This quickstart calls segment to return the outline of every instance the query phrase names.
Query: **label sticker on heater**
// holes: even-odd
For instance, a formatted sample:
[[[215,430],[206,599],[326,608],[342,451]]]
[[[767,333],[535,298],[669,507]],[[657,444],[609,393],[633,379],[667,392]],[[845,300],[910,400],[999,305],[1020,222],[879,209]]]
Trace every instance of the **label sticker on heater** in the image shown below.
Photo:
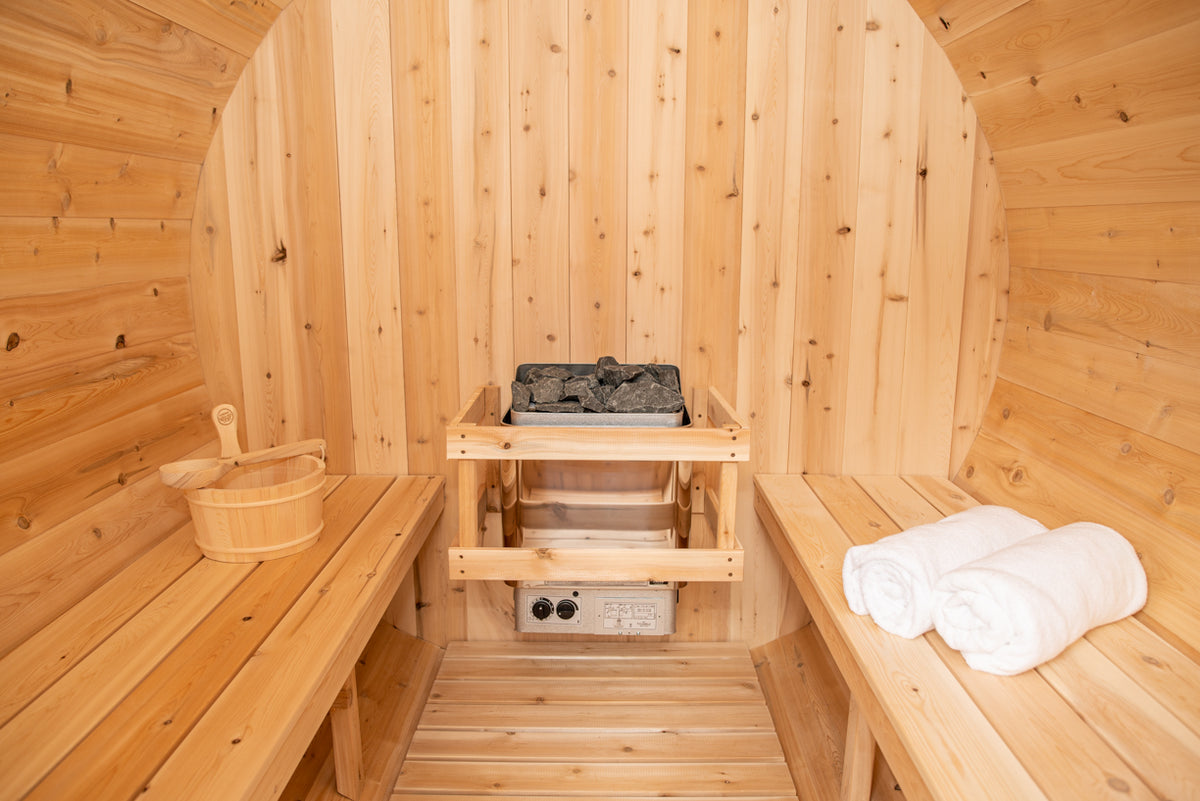
[[[604,629],[630,630],[653,629],[657,624],[657,603],[641,601],[612,601],[604,600],[603,605]]]

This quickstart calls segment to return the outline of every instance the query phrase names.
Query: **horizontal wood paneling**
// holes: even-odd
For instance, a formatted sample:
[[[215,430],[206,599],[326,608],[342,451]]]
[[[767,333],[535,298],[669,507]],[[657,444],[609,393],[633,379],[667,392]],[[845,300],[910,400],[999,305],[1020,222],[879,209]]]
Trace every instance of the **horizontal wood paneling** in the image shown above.
[[[8,297],[70,291],[136,281],[150,277],[171,278],[188,276],[190,263],[190,223],[179,220],[163,220],[0,217],[0,277]]]
[[[968,94],[973,95],[1117,49],[1127,44],[1200,19],[1200,8],[1188,0],[1150,0],[1134,3],[1123,0],[1050,0],[1046,2],[1027,2],[946,45],[945,50],[958,73]]]
[[[1200,283],[1200,203],[1151,203],[1110,206],[1068,206],[1009,210],[1008,218],[1009,251],[1012,263],[1023,267],[1186,283]]]
[[[138,5],[240,54],[247,57],[251,56],[280,12],[281,8],[287,4],[286,0],[256,0],[250,3],[230,3],[219,0],[132,0]]]
[[[1001,150],[1103,131],[1114,131],[1196,114],[1200,109],[1197,85],[1200,81],[1200,65],[1195,57],[1195,44],[1200,38],[1200,22],[1193,22],[1114,50],[972,97],[977,111],[985,121],[985,131],[993,148]]]
[[[129,153],[35,139],[0,133],[0,151],[5,153],[4,169],[0,171],[0,217],[90,217],[108,220],[125,218],[189,220],[192,216],[199,168],[196,164]]]

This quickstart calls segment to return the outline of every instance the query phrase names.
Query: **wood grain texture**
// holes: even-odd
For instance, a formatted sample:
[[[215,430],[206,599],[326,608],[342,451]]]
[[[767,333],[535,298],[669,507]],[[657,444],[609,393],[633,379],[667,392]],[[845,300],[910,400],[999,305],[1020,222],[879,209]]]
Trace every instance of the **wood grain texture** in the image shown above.
[[[342,227],[342,263],[344,274],[351,405],[353,418],[355,470],[362,473],[407,473],[407,436],[404,391],[404,354],[401,315],[399,252],[393,110],[391,84],[392,68],[387,3],[331,3],[334,89],[338,134],[338,174]]]
[[[629,11],[627,2],[600,4],[573,0],[568,3],[568,97],[587,98],[568,119],[570,340],[569,359],[574,362],[588,363],[608,354],[626,362],[625,270],[627,218]]]
[[[629,319],[625,355],[630,361],[679,364],[682,356],[681,342],[684,238],[687,227],[684,211],[687,75],[687,3],[676,0],[654,0],[629,3],[629,74],[628,117],[630,129],[638,134],[627,136],[628,202],[626,311]]]
[[[514,333],[514,353],[516,362],[566,362],[570,359],[569,278],[563,267],[569,260],[568,117],[562,112],[569,107],[567,3],[514,0],[509,11],[510,85],[509,98],[512,152],[513,303]]]
[[[100,148],[0,133],[0,147],[6,155],[5,169],[0,172],[0,215],[21,217],[36,216],[61,217],[156,219],[191,219],[199,168],[197,164]]]
[[[189,2],[185,0],[136,0],[138,5],[237,52],[243,56],[250,57],[286,3],[272,0],[256,0],[252,3],[230,4],[214,0],[205,0],[201,2]]]
[[[472,387],[487,383],[501,386],[501,406],[508,408],[511,393],[508,386],[516,362],[514,352],[513,254],[511,136],[509,94],[509,6],[503,3],[478,3],[456,0],[449,5],[451,91],[457,307],[471,312],[458,316],[458,362],[460,387]]]
[[[1008,210],[1009,251],[1012,263],[1022,267],[1189,283],[1200,282],[1195,265],[1200,256],[1200,205],[1193,203],[1152,203],[1108,206],[1064,206]]]
[[[848,352],[859,168],[857,155],[860,143],[866,18],[866,0],[855,0],[841,5],[812,3],[808,7],[804,109],[804,183],[801,199],[800,238],[800,277],[798,282],[796,346],[793,359],[789,470],[840,471],[846,422],[844,401],[848,376]]]

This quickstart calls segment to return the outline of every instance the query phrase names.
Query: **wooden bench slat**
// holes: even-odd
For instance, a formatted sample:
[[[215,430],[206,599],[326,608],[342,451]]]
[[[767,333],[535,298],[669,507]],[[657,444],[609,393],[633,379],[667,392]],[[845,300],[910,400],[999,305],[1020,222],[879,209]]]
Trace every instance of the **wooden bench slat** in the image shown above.
[[[315,545],[291,558],[248,565],[253,572],[200,622],[160,665],[38,785],[27,801],[88,797],[92,801],[123,801],[133,796],[187,734],[236,672],[253,654],[391,483],[389,478],[371,476],[342,486],[325,499],[327,525]],[[111,770],[119,762],[120,772]]]
[[[1116,752],[1163,798],[1200,798],[1200,738],[1109,660],[1085,638],[1076,642],[1052,660],[1037,669]]]
[[[201,554],[193,541],[193,527],[189,524],[178,529],[138,560],[27,640],[0,660],[0,687],[6,688],[0,698],[0,726],[6,724],[17,712],[60,678],[161,592],[200,560]]]
[[[1094,630],[1049,663],[1015,677],[1001,677],[973,670],[933,632],[910,642],[884,634],[899,648],[933,651],[971,699],[1047,796],[1054,798],[1128,798],[1191,797],[1200,787],[1200,744],[1195,727],[1200,723],[1200,666],[1132,617]],[[808,601],[827,607],[813,613],[821,629],[835,628],[833,640],[849,632],[847,641],[829,645],[840,663],[852,656],[868,677],[872,662],[891,663],[865,638],[854,638],[855,623],[875,629],[870,620],[849,613],[841,588],[839,542],[869,542],[907,526],[958,511],[978,502],[943,478],[903,477],[912,494],[890,477],[760,476],[756,507],[779,546],[797,549],[788,568],[804,572],[796,578]],[[927,730],[944,726],[930,717],[905,721],[894,713],[908,701],[885,684],[871,683],[870,690],[880,696],[897,733],[911,752],[910,736],[927,739]],[[962,793],[920,766],[933,796],[952,798]],[[961,742],[943,755],[974,753]],[[966,757],[964,767],[979,772],[983,763]],[[993,788],[994,797],[1027,797]],[[977,753],[992,762],[998,754],[988,750]],[[918,497],[930,506],[923,511]]]
[[[759,476],[756,480],[774,520],[770,520],[796,551],[818,597],[814,599],[832,613],[829,619],[850,648],[874,695],[880,699],[906,752],[936,797],[962,799],[1006,798],[1042,799],[1046,797],[939,657],[922,640],[910,641],[892,636],[846,608],[840,575],[844,555],[851,542],[835,513],[860,521],[860,527],[882,531],[869,538],[876,539],[896,528],[856,485],[837,479],[816,481],[830,493],[828,501],[795,477]],[[898,754],[880,737],[880,743],[895,769]],[[872,719],[872,730],[880,734]]]
[[[400,476],[306,591],[305,591],[187,737],[149,781],[142,799],[218,798],[224,801],[256,797],[275,797],[283,787],[412,562],[421,543],[443,508],[444,481],[440,478]],[[311,699],[299,709],[296,698]]]
[[[212,609],[253,571],[253,565],[233,566],[202,560],[171,586],[153,604],[142,610],[53,686],[28,705],[0,731],[0,774],[6,777],[0,789],[0,799],[17,799],[22,797],[104,718]]]

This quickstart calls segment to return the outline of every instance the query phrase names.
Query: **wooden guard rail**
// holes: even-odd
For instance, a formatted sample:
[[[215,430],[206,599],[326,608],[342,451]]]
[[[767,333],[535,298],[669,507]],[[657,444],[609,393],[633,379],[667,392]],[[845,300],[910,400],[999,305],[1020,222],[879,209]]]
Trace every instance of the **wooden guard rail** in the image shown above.
[[[739,463],[749,461],[750,439],[746,423],[716,389],[710,387],[700,403],[694,403],[693,425],[676,428],[524,427],[502,424],[499,386],[479,386],[447,427],[447,458],[458,462],[459,546],[449,549],[451,578],[462,580],[657,581],[740,581],[743,574],[743,551],[734,530]],[[679,540],[687,540],[688,547],[666,549],[571,548],[522,548],[518,513],[517,462],[528,460],[675,462],[676,473],[674,524]],[[701,547],[690,534],[691,491],[696,474],[706,475],[704,508],[708,527],[714,534],[716,548]],[[483,547],[481,533],[487,512],[500,512],[505,547]],[[711,467],[693,472],[695,463]]]

